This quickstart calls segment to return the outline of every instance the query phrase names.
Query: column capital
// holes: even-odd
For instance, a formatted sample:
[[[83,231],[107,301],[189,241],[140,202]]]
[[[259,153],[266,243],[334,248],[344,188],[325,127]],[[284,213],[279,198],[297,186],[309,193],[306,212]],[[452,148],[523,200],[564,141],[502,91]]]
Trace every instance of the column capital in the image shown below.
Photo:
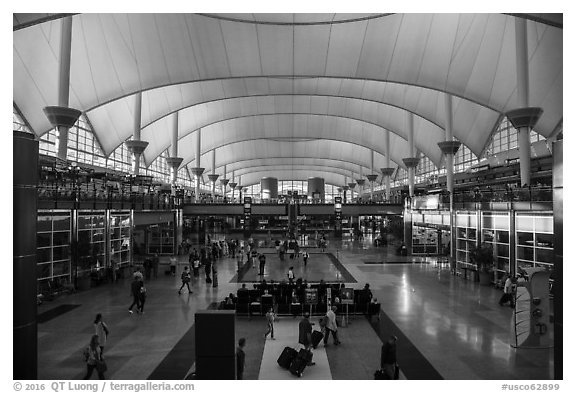
[[[338,187],[337,190],[340,194],[341,193],[343,192],[343,187]]]
[[[218,174],[208,174],[208,179],[214,183],[215,183],[220,175]]]
[[[144,150],[145,150],[149,143],[150,142],[138,140],[130,140],[125,142],[125,145],[129,151],[130,151],[134,154],[142,154]]]
[[[376,180],[378,176],[377,174],[370,174],[366,175],[366,176],[369,182],[373,182],[376,181]]]
[[[228,185],[233,191],[236,188],[237,184],[236,182],[229,182]]]
[[[190,169],[194,175],[196,175],[198,177],[202,176],[203,172],[204,172],[205,168],[197,167],[193,167],[195,168],[190,168]]]
[[[242,190],[243,188],[243,186],[239,184],[238,183],[235,187],[236,190]],[[230,184],[232,184],[231,182]]]
[[[220,178],[220,182],[225,188],[228,185],[229,181],[230,180],[226,178],[222,178],[221,180]]]
[[[395,169],[396,168],[390,167],[380,168],[382,174],[384,177],[392,175]]]
[[[459,149],[461,145],[461,142],[457,141],[445,141],[441,142],[438,142],[438,145],[441,150],[444,154],[455,154]]]
[[[61,127],[71,128],[76,122],[80,116],[82,112],[79,110],[73,108],[58,106],[48,106],[43,108],[43,111],[53,127]]]
[[[418,165],[420,161],[420,158],[418,157],[408,157],[402,159],[407,168],[416,168]]]
[[[526,107],[509,111],[505,113],[505,114],[516,129],[524,128],[529,127],[527,128],[532,129],[539,119],[543,112],[542,108],[536,107]]]
[[[179,157],[168,157],[167,159],[166,157],[167,164],[171,167],[176,169],[179,167],[183,160],[183,158]]]
[[[356,184],[357,182],[358,186],[362,187],[365,183],[365,179],[361,178],[360,179],[356,179]]]
[[[344,191],[348,191],[349,190],[349,186],[345,185],[343,186],[342,187],[343,192]]]
[[[353,190],[355,188],[356,184],[357,183],[351,182],[349,184],[348,182],[349,189]]]

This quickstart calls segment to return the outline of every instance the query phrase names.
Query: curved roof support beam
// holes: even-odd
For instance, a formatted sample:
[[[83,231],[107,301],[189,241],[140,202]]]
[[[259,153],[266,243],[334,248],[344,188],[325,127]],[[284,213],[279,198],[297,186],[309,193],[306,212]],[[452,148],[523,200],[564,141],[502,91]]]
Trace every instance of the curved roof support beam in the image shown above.
[[[201,154],[201,156],[208,154],[213,148],[220,149],[224,147],[227,147],[233,151],[241,149],[245,152],[247,147],[254,146],[254,142],[248,145],[247,142],[264,141],[271,141],[267,138],[257,137],[258,138],[245,139],[238,141],[233,141],[215,146],[210,146],[209,150]],[[372,149],[382,155],[383,155],[381,151],[376,149],[370,145],[337,139],[321,138],[313,142],[330,141],[355,146],[366,150],[362,156],[363,157],[369,157],[369,153]],[[357,157],[352,154],[345,158],[351,158],[345,161],[353,163],[357,165],[363,165],[364,167],[368,167],[364,161],[360,161]],[[224,164],[231,164],[238,161],[243,156],[234,156],[225,162],[218,162],[217,166],[220,166]],[[400,157],[390,157],[398,166],[405,168],[405,167]],[[185,161],[183,161],[182,166],[186,165],[195,159],[191,156],[187,155]],[[253,156],[248,159],[269,158],[265,156]],[[304,143],[309,147],[312,142],[309,141],[305,142],[292,142],[295,143]],[[311,155],[310,158],[317,158],[317,155]],[[237,149],[236,145],[245,144]],[[227,154],[219,154],[219,156],[227,156]],[[294,149],[290,149],[291,153]]]
[[[311,114],[307,113],[299,114],[283,113],[279,114],[253,115],[237,117],[217,122],[202,128],[206,130],[218,127],[222,125],[229,128],[234,124],[232,129],[236,129],[235,133],[238,135],[241,133],[237,129],[239,124],[246,129],[246,133],[247,137],[242,140],[259,139],[265,139],[264,137],[252,138],[251,136],[255,131],[251,126],[249,131],[248,126],[243,123],[237,123],[246,119],[253,126],[257,126],[260,118],[271,117],[285,117],[286,121],[280,125],[281,126],[294,122],[294,117],[302,116],[300,120],[308,122],[312,121],[316,121],[320,122],[320,126],[324,128],[323,135],[330,135],[326,127],[337,125],[341,121],[350,120],[358,123],[357,131],[366,138],[372,135],[373,140],[370,144],[364,143],[365,148],[373,148],[383,155],[381,148],[378,147],[380,133],[386,130],[392,131],[395,135],[403,140],[403,135],[397,130],[390,130],[379,125],[357,119],[353,119],[329,114]],[[439,149],[434,145],[417,144],[418,149],[421,150],[438,166],[441,159],[441,154]],[[212,149],[223,146],[228,143],[220,143],[215,145],[207,145],[203,147],[203,154]],[[305,130],[299,129],[295,131],[303,134],[292,137],[299,139],[317,139],[313,137],[307,137]],[[350,130],[354,123],[341,123],[342,132]],[[169,146],[165,145],[156,154],[152,160],[148,157],[144,157],[147,163],[153,161],[159,153],[163,151]],[[443,131],[428,143],[438,142],[443,139]],[[352,143],[359,138],[355,135],[346,135]],[[334,138],[327,138],[322,136],[318,139],[326,139],[347,141],[346,139]],[[215,129],[206,134],[216,138],[217,136]],[[268,125],[275,127],[279,127],[277,123],[269,121]],[[183,140],[194,131],[186,133],[179,140]],[[333,124],[324,119],[336,119],[336,123]],[[400,139],[396,139],[394,143],[399,147]],[[378,132],[378,135],[371,133],[371,129]],[[420,133],[424,133],[425,129],[419,129]],[[188,163],[187,158],[183,163]],[[368,128],[361,125],[366,124]],[[222,136],[226,135],[221,131]],[[270,132],[267,128],[266,132]],[[241,140],[231,141],[236,142]],[[395,159],[396,162],[400,161]]]

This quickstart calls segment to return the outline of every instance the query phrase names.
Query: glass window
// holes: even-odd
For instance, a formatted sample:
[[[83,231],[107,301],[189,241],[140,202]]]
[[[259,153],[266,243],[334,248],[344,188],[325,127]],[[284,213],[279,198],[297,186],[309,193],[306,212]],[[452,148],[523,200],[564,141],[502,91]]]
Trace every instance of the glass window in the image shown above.
[[[517,249],[517,259],[527,260],[532,261],[534,258],[534,250],[532,247],[528,247],[518,246]]]
[[[534,244],[533,233],[529,232],[517,232],[518,244],[518,245],[529,246],[534,246]]]

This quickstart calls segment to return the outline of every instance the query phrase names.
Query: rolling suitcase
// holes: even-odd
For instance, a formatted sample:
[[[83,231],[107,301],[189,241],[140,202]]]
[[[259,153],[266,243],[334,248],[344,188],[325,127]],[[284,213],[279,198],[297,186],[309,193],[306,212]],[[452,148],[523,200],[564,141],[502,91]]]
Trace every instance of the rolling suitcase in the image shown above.
[[[294,376],[301,377],[305,368],[312,360],[312,356],[313,356],[311,351],[302,348],[290,366],[289,370]]]
[[[277,361],[277,362],[282,368],[289,369],[291,364],[293,360],[297,357],[298,353],[296,350],[290,347],[285,347],[283,351]]]
[[[312,343],[313,348],[316,348],[317,346],[322,340],[324,336],[321,331],[315,330],[314,330],[311,335]]]

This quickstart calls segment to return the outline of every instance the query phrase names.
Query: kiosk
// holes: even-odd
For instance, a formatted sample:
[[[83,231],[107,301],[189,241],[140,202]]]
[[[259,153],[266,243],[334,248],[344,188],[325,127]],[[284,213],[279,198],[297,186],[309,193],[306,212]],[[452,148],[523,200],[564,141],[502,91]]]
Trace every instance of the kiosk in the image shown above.
[[[550,272],[542,268],[518,268],[523,274],[524,280],[519,279],[515,296],[515,309],[512,317],[511,326],[511,346],[515,348],[549,348],[553,346],[551,338],[552,326],[550,319],[550,309],[549,284]]]

